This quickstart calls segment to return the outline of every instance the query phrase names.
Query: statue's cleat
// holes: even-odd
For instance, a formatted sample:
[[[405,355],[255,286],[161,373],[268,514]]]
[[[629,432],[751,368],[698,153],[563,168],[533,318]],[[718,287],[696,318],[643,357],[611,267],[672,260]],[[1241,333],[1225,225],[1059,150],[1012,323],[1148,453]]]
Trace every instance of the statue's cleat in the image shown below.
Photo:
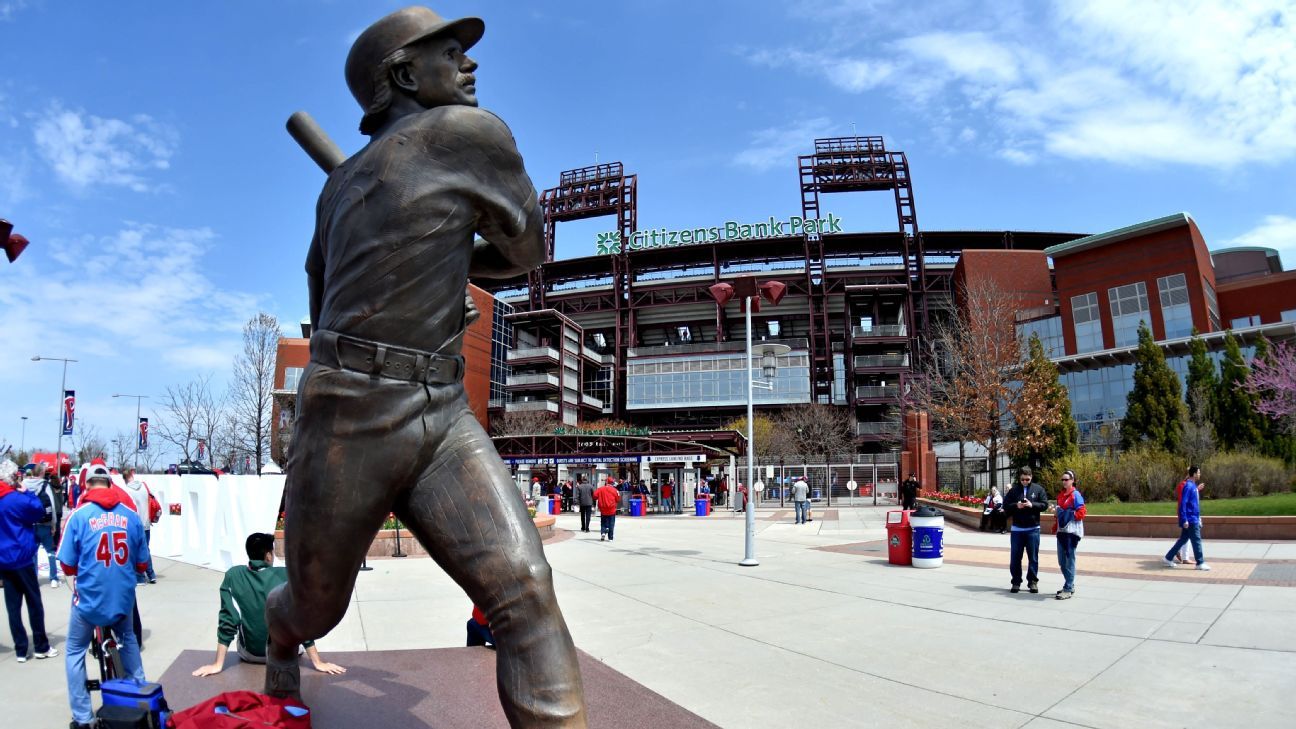
[[[266,671],[264,690],[265,694],[273,697],[291,699],[300,702],[300,669],[296,655],[290,661],[284,662],[278,661],[271,656],[267,654]]]

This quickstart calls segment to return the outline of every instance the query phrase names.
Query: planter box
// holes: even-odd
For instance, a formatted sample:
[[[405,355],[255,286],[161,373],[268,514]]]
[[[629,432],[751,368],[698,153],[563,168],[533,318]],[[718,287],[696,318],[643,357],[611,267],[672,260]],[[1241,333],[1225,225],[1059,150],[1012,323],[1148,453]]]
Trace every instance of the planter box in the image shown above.
[[[395,551],[396,543],[396,529],[382,529],[377,533],[367,552],[367,559],[391,557]],[[400,529],[400,541],[402,552],[410,557],[427,557],[427,552],[407,529]],[[555,535],[555,516],[538,514],[533,520],[542,541],[547,541]],[[278,560],[284,559],[284,530],[276,530],[274,534],[275,538],[275,555]]]
[[[1296,540],[1296,516],[1205,516],[1203,520],[1203,538],[1229,540],[1261,540],[1265,541]],[[1085,536],[1131,537],[1177,539],[1181,531],[1175,516],[1105,515],[1089,515],[1084,520]],[[972,529],[979,527],[982,510],[960,507],[933,500],[920,498],[918,503],[941,509],[947,520]],[[1047,512],[1041,515],[1041,530],[1044,535],[1052,534],[1053,515]]]

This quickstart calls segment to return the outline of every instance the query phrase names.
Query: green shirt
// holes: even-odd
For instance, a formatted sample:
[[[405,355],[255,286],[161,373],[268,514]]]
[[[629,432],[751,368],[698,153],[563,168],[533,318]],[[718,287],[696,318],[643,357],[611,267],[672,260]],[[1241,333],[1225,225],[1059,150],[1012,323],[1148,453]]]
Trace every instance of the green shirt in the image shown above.
[[[272,567],[262,560],[252,560],[245,566],[232,567],[226,572],[220,588],[221,605],[218,628],[218,642],[227,647],[237,635],[243,649],[256,656],[264,656],[268,638],[268,632],[265,613],[266,597],[273,588],[287,582],[286,568]],[[313,640],[303,644],[307,647],[313,646]]]

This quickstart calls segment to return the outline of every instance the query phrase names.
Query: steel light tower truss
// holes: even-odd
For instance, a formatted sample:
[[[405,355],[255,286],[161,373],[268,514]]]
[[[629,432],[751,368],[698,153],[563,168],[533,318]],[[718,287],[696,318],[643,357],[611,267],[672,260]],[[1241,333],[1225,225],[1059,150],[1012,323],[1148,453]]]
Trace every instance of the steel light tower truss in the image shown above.
[[[830,193],[892,190],[895,198],[901,255],[905,264],[907,287],[905,311],[910,340],[911,364],[920,351],[919,341],[929,327],[927,306],[929,289],[924,260],[923,241],[918,227],[910,170],[904,152],[886,149],[882,136],[816,138],[814,154],[798,156],[802,211],[803,218],[820,218],[820,195]],[[816,396],[832,396],[833,373],[824,241],[818,232],[807,232],[804,237],[807,285],[810,290],[811,325],[812,389]]]

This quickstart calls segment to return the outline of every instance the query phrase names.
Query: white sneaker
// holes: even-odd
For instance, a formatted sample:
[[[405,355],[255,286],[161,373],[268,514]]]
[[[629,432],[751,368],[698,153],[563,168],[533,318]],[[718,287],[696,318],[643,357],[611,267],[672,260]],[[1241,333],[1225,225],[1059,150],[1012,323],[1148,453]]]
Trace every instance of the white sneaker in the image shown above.
[[[27,656],[23,655],[24,656],[18,656],[17,659],[17,663],[21,664],[27,662],[28,660]]]
[[[1175,563],[1171,560],[1163,557],[1162,561],[1165,566],[1169,568],[1174,568],[1176,567]]]
[[[50,585],[51,589],[56,589],[58,588],[60,584],[58,580],[54,579],[50,580]]]
[[[55,647],[51,646],[49,650],[43,653],[38,652],[34,654],[34,657],[38,659],[42,659],[59,656],[58,650]]]
[[[1210,565],[1206,563],[1201,563],[1196,566],[1196,569],[1200,571],[1210,571],[1211,569]]]

